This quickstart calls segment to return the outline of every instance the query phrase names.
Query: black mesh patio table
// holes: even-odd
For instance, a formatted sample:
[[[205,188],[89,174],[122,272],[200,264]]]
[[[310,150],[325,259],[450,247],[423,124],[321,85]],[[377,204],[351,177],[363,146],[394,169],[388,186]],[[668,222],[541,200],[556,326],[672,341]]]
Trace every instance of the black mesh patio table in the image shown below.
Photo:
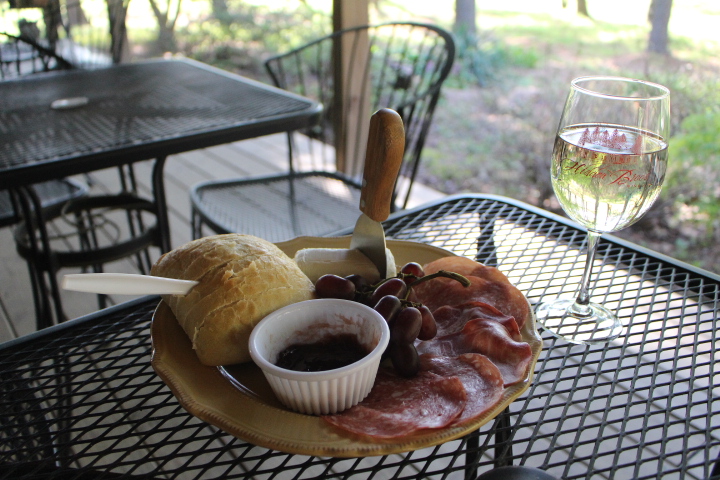
[[[151,367],[150,323],[159,298],[145,297],[0,345],[0,479],[51,478],[73,479],[102,478],[259,479],[324,478],[427,478],[440,479],[471,478],[494,467],[511,464],[538,467],[562,479],[720,479],[720,359],[717,320],[720,307],[720,277],[609,236],[602,238],[595,264],[594,298],[618,313],[628,328],[612,343],[590,346],[570,344],[539,329],[545,342],[529,389],[499,416],[468,436],[430,448],[385,456],[343,459],[299,456],[257,447],[227,434],[187,413]],[[432,244],[500,268],[534,305],[546,294],[573,289],[582,275],[584,232],[565,219],[502,197],[467,195],[453,197],[392,216],[385,224],[387,236]]]
[[[72,70],[39,74],[0,83],[0,190],[179,153],[249,138],[308,127],[317,121],[322,107],[317,103],[285,91],[188,59],[163,59],[124,64],[93,70]],[[71,108],[52,108],[54,101],[84,98],[87,103]]]
[[[166,246],[170,245],[162,177],[165,158],[169,155],[274,133],[294,130],[312,125],[319,117],[322,106],[302,97],[186,58],[131,63],[93,70],[72,70],[34,75],[0,83],[0,189],[16,189],[44,181],[154,159],[153,186],[160,226]],[[78,99],[86,101],[71,108],[54,108],[55,102],[71,102]]]

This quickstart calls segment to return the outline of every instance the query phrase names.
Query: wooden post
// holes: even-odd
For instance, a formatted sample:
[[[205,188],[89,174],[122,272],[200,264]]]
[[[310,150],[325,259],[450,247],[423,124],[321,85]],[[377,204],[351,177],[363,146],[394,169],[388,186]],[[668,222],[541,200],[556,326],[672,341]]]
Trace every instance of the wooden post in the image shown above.
[[[369,106],[369,95],[363,94],[362,89],[368,87],[358,68],[366,63],[366,57],[369,53],[367,33],[358,42],[344,41],[337,42],[333,47],[334,99],[333,110],[336,114],[332,120],[335,134],[336,167],[340,172],[351,173],[355,171],[361,171],[362,165],[353,165],[353,159],[358,158],[361,163],[364,158],[364,151],[367,135],[367,128],[371,114]],[[354,26],[369,24],[368,0],[333,0],[333,30],[337,31]],[[356,158],[355,145],[361,145],[362,151]],[[350,62],[350,55],[354,55],[354,60]]]

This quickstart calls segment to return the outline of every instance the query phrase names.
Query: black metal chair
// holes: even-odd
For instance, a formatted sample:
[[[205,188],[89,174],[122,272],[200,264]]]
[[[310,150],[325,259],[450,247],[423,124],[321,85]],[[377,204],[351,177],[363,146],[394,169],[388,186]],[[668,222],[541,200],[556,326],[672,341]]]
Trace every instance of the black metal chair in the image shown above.
[[[77,68],[92,69],[121,63],[127,46],[126,17],[129,4],[129,0],[102,0],[103,8],[98,10],[86,8],[96,2],[77,0],[50,0],[46,9],[47,15],[65,34],[65,38],[57,41],[55,50],[73,64]]]
[[[129,0],[11,0],[0,5],[0,12],[6,25],[16,24],[19,33],[15,35],[46,49],[67,60],[74,68],[91,69],[121,63],[127,46],[126,19]],[[13,33],[10,29],[6,28],[9,33]]]
[[[72,64],[52,50],[37,43],[30,38],[17,36],[0,32],[0,80],[7,80],[32,74],[57,70],[65,70],[73,68]]]
[[[352,225],[359,214],[359,198],[369,122],[372,112],[386,107],[397,111],[403,119],[406,135],[406,149],[394,195],[393,209],[406,207],[442,84],[448,76],[454,59],[455,49],[452,35],[435,26],[415,23],[392,23],[373,26],[359,26],[334,33],[287,53],[268,59],[265,65],[275,85],[320,102],[325,106],[320,123],[306,130],[288,133],[289,171],[278,175],[200,183],[191,189],[192,224],[194,239],[203,236],[205,226],[217,233],[237,232],[254,234],[274,242],[282,241],[301,235],[322,235]]]

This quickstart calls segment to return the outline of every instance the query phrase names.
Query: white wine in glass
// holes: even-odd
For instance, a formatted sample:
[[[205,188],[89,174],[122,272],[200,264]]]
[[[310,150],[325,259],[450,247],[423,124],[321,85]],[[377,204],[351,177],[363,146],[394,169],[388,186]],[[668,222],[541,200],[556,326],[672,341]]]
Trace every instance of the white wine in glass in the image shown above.
[[[551,333],[573,343],[601,343],[617,338],[624,330],[622,323],[614,313],[602,305],[590,302],[590,279],[598,240],[602,233],[617,231],[634,223],[649,209],[659,195],[667,167],[667,142],[670,118],[670,91],[663,86],[635,79],[596,76],[578,78],[572,81],[558,129],[552,156],[551,177],[554,192],[566,214],[587,229],[587,259],[579,290],[574,298],[544,299],[535,309],[538,322]]]

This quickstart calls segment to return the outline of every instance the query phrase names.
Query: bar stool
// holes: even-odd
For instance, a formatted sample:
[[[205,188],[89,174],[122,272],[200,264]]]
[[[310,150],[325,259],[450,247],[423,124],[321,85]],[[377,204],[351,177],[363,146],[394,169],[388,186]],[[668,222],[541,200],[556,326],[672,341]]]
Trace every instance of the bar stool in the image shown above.
[[[42,208],[47,210],[58,209],[68,201],[86,195],[88,191],[88,187],[82,183],[69,179],[59,179],[40,183],[34,187],[40,200]],[[0,191],[0,228],[11,226],[15,225],[21,221],[15,200],[11,195],[9,191]]]
[[[153,202],[143,199],[131,192],[123,192],[118,194],[85,196],[73,199],[56,208],[43,210],[41,216],[31,216],[32,222],[22,221],[17,225],[14,235],[17,252],[27,262],[32,284],[38,330],[67,319],[62,304],[57,277],[59,270],[64,268],[79,267],[84,271],[102,272],[104,264],[129,257],[134,257],[135,266],[139,273],[147,274],[152,264],[149,248],[154,247],[162,248],[162,241],[155,213],[157,208]],[[107,296],[98,295],[98,307],[104,309],[107,305]]]

